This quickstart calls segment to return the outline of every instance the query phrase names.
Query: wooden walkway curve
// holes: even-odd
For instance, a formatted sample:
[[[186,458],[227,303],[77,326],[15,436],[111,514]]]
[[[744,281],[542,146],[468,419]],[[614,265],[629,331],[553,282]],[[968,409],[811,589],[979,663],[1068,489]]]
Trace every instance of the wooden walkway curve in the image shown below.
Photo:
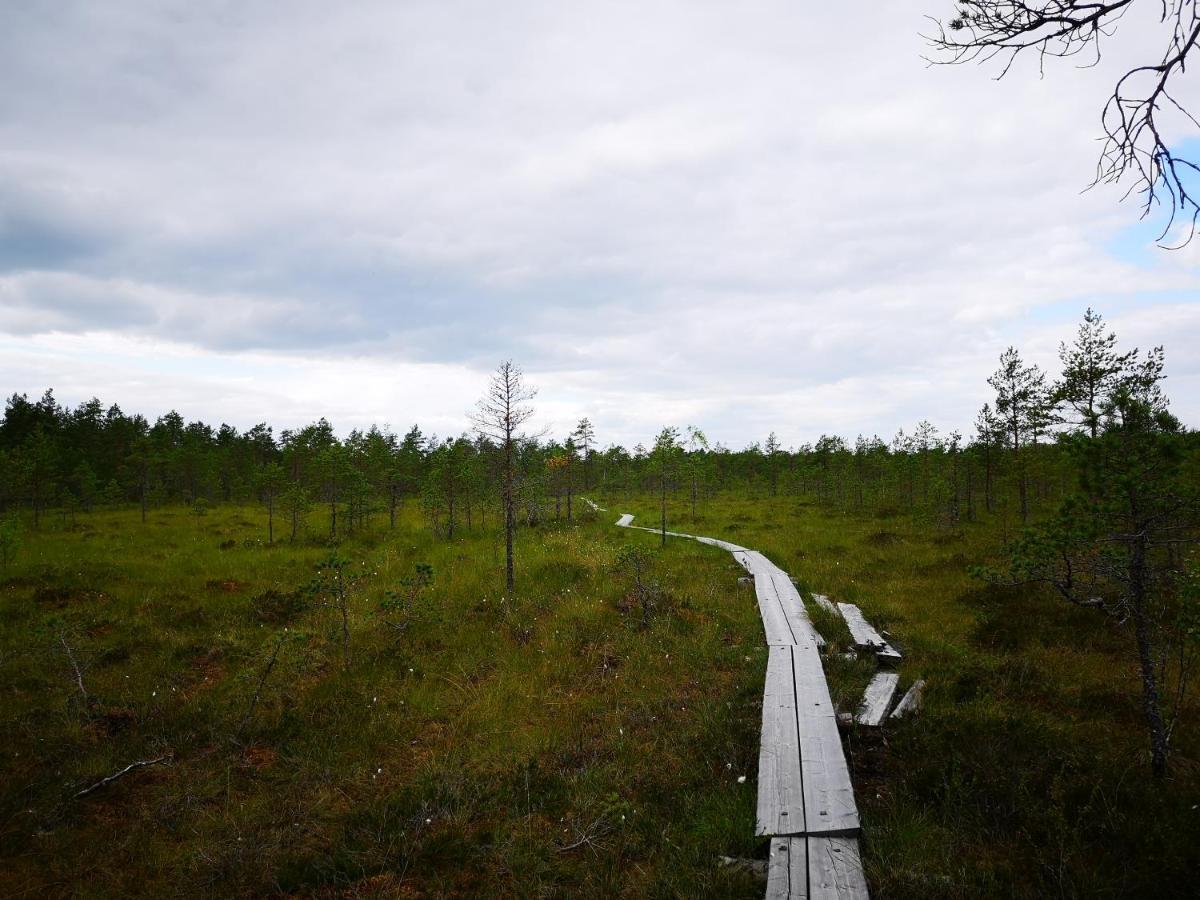
[[[861,900],[869,897],[859,850],[860,820],[820,654],[824,642],[810,620],[798,591],[786,573],[757,551],[714,538],[669,532],[671,536],[692,539],[728,551],[753,579],[769,655],[764,688],[759,765],[756,833],[771,838],[766,897],[770,900]],[[632,524],[633,515],[623,513],[616,525],[660,534],[658,530]],[[606,511],[585,498],[593,510]]]

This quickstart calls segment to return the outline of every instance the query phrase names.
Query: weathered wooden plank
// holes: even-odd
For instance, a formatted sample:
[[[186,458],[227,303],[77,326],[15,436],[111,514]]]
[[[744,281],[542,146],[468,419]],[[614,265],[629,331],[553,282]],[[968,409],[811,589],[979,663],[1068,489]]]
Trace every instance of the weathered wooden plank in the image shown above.
[[[751,571],[756,574],[760,572],[771,574],[778,573],[783,573],[780,569],[760,552],[753,550],[747,550],[743,552]]]
[[[921,704],[925,684],[925,680],[917,680],[910,687],[891,714],[891,718],[900,718],[909,713],[917,710]]]
[[[810,900],[868,900],[869,894],[862,865],[858,839],[850,836],[810,836],[807,840],[807,852],[809,895]]]
[[[828,612],[832,614],[840,617],[840,613],[837,607],[826,595],[814,593],[812,595],[814,602]]]
[[[826,643],[813,625],[806,612],[798,590],[785,573],[778,571],[771,574],[777,596],[792,632],[798,642],[805,638],[814,640],[820,648]]]
[[[741,552],[747,552],[747,548],[741,546],[736,544],[720,540],[716,540],[714,546],[732,553]]]
[[[790,646],[772,647],[769,652],[763,698],[761,735],[759,761],[756,835],[802,834],[805,830],[805,808],[800,757],[794,679]]]
[[[766,895],[767,900],[805,900],[809,897],[808,884],[807,840],[801,837],[778,837],[771,840]]]
[[[856,644],[861,647],[873,648],[881,646],[886,643],[883,639],[867,621],[860,610],[856,605],[845,603],[838,603],[837,608],[845,620],[852,637]]]
[[[857,646],[874,651],[881,660],[891,662],[898,661],[902,655],[892,647],[886,641],[865,618],[860,610],[856,605],[838,602],[837,606],[846,622],[851,634],[852,638]]]
[[[836,710],[830,697],[818,649],[814,642],[793,647],[793,657],[801,765],[805,803],[805,820],[808,834],[857,834],[860,829],[860,820],[836,718]]]
[[[860,724],[874,727],[881,724],[887,713],[899,682],[899,675],[894,673],[880,672],[875,675],[867,687],[855,720]]]
[[[769,644],[789,644],[796,643],[796,637],[779,602],[779,595],[775,593],[775,583],[769,575],[758,572],[754,577],[754,592],[758,602],[758,614],[762,619],[762,628]]]
[[[755,590],[765,634],[765,640],[768,645],[796,644],[796,637],[790,626],[775,590],[773,579],[767,573],[755,573],[754,578]]]

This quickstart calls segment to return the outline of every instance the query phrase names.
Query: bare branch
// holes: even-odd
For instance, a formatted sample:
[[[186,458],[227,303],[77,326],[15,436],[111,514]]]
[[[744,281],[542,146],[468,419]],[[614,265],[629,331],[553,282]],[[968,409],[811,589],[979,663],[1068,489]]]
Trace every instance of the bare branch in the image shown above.
[[[168,753],[154,759],[137,761],[130,764],[115,773],[104,778],[92,785],[76,793],[74,799],[82,798],[138,769],[166,763],[173,758],[173,754]]]
[[[1200,11],[1197,0],[1160,1],[1159,21],[1170,30],[1166,48],[1159,62],[1130,68],[1117,82],[1100,115],[1104,143],[1094,176],[1089,185],[1131,183],[1122,200],[1135,192],[1141,196],[1142,219],[1163,206],[1169,215],[1158,240],[1161,245],[1181,219],[1188,224],[1180,247],[1192,240],[1200,214],[1200,196],[1188,188],[1187,179],[1200,173],[1197,163],[1176,156],[1164,138],[1164,109],[1200,129],[1200,123],[1170,91],[1171,79],[1184,73],[1188,56],[1200,42]],[[1084,0],[957,0],[956,15],[947,21],[932,18],[936,31],[925,38],[937,53],[931,64],[987,63],[1000,59],[998,78],[1004,78],[1020,54],[1033,52],[1043,75],[1046,57],[1073,58],[1086,51],[1091,56],[1085,67],[1097,66],[1101,58],[1101,41],[1110,37],[1135,0],[1088,2]]]
[[[60,640],[72,667],[78,689],[82,696],[85,704],[90,706],[91,702],[91,698],[86,689],[84,683],[81,669],[73,651],[66,639],[65,628],[59,634]]]

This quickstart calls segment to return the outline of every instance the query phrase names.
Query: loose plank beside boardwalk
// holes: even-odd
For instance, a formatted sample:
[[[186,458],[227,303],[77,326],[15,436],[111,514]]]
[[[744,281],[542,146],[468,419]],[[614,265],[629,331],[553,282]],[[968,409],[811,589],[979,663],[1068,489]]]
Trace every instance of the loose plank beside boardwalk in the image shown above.
[[[885,639],[867,622],[860,609],[856,605],[838,602],[837,606],[847,624],[853,640],[858,647],[873,650],[881,661],[897,661],[901,658],[901,654],[889,645]]]
[[[862,703],[856,717],[856,723],[873,727],[881,724],[887,713],[899,682],[899,675],[894,673],[880,672],[875,675],[867,686]]]
[[[833,602],[826,595],[814,593],[812,596],[814,601],[826,611],[836,616],[841,616],[840,612]]]
[[[924,680],[918,680],[912,684],[892,713],[890,718],[900,718],[908,713],[916,710],[920,705],[925,684]]]

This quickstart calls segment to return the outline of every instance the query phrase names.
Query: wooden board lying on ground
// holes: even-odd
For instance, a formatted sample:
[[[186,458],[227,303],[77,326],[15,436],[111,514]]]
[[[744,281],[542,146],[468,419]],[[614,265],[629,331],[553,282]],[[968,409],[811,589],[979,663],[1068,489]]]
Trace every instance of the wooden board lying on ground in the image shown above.
[[[767,900],[864,900],[869,897],[862,868],[858,840],[852,837],[791,837],[772,839],[768,867]]]
[[[899,681],[899,675],[894,673],[881,672],[876,674],[866,688],[862,702],[855,719],[857,723],[873,727],[880,725],[886,716]]]
[[[790,647],[772,646],[769,651],[763,699],[758,781],[757,834],[796,834],[805,832],[804,799],[796,705],[796,696]]]
[[[768,646],[796,644],[796,638],[776,592],[773,580],[769,574],[760,572],[754,575],[755,591],[763,624],[766,642]]]
[[[779,570],[770,575],[780,605],[796,640],[814,639],[819,647],[823,647],[825,642],[813,625],[806,612],[800,594],[786,573]]]
[[[901,658],[901,654],[889,645],[885,639],[867,622],[860,609],[856,605],[844,603],[838,603],[837,608],[846,622],[851,634],[852,638],[858,647],[873,650],[881,661],[897,661]]]
[[[764,696],[757,821],[758,835],[836,834],[857,834],[861,825],[833,708],[815,641],[809,641],[793,646],[774,646],[769,649],[767,686]],[[798,803],[793,787],[798,776],[801,792],[799,806],[784,807],[780,798]],[[795,694],[790,710],[783,700],[789,683]],[[790,742],[787,716],[799,742]]]
[[[754,550],[744,550],[743,554],[746,560],[746,564],[751,571],[756,574],[760,572],[771,574],[782,571],[763,555],[759,552]]]
[[[814,601],[825,610],[832,614],[840,617],[840,613],[836,605],[825,595],[814,593],[812,596]]]
[[[808,900],[865,900],[869,895],[861,860],[858,838],[844,837],[809,837],[807,841],[807,856],[809,883]]]
[[[860,829],[860,821],[836,717],[836,709],[830,696],[818,649],[814,643],[808,642],[793,647],[793,666],[797,697],[798,729],[800,737],[801,766],[804,782],[805,818],[808,834],[857,834]]]
[[[766,894],[766,900],[805,900],[809,897],[808,884],[807,839],[781,837],[771,839]]]
[[[919,708],[922,699],[923,691],[925,684],[924,680],[917,680],[910,687],[892,713],[890,718],[901,718],[906,714],[914,711]]]

